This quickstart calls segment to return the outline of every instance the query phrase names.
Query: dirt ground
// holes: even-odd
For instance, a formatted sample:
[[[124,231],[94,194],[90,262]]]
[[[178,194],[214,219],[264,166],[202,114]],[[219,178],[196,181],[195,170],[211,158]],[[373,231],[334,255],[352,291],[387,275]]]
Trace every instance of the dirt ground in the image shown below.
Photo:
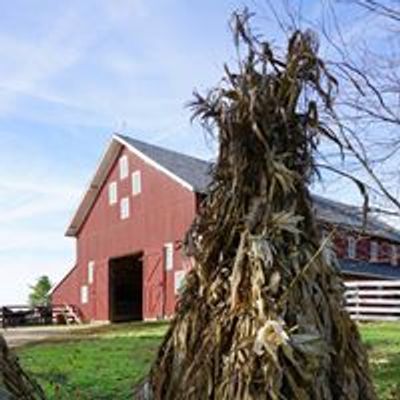
[[[30,327],[9,328],[5,329],[0,329],[0,334],[2,334],[10,347],[19,347],[24,345],[47,340],[67,339],[72,334],[76,334],[82,331],[82,335],[86,329],[87,330],[94,327],[91,325],[65,325],[61,326],[52,326]]]

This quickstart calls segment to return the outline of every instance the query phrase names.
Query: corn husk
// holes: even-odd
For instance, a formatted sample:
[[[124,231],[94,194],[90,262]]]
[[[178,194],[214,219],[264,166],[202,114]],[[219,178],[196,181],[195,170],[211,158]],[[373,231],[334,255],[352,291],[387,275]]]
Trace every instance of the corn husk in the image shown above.
[[[338,140],[324,123],[321,116],[332,111],[336,82],[317,55],[313,35],[297,31],[290,38],[285,55],[280,57],[273,52],[269,44],[252,35],[249,25],[249,14],[234,15],[234,37],[242,55],[235,73],[225,66],[224,81],[205,97],[197,94],[193,106],[196,115],[209,130],[215,131],[219,141],[219,155],[213,170],[213,181],[199,214],[188,234],[186,252],[194,258],[194,268],[189,274],[173,320],[149,376],[147,398],[158,400],[202,399],[234,400],[278,399],[375,400],[376,396],[371,381],[366,353],[356,327],[343,307],[343,287],[334,255],[326,250],[327,242],[322,241],[314,219],[308,185],[317,173],[314,157],[320,138]]]
[[[44,392],[34,379],[27,374],[21,367],[16,356],[8,347],[4,339],[0,334],[0,400],[45,400]]]

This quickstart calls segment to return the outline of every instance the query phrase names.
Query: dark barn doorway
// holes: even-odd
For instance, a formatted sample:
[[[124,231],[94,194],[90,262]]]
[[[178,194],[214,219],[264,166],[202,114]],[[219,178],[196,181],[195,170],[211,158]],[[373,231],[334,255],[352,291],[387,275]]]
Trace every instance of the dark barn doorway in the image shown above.
[[[129,256],[113,259],[109,261],[109,288],[110,310],[110,322],[119,322],[137,320],[143,320],[143,269],[142,254]]]

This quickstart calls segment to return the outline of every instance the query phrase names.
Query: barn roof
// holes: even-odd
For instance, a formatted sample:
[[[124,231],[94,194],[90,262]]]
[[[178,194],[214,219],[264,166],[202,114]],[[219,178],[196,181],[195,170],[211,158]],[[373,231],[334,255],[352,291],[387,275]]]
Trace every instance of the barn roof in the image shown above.
[[[190,184],[194,191],[202,193],[206,191],[211,179],[210,173],[211,163],[201,159],[190,156],[174,151],[150,144],[122,135],[116,135],[120,138],[149,157],[150,158],[170,171],[183,180]]]
[[[400,279],[400,269],[398,266],[394,266],[388,263],[372,263],[365,261],[354,260],[346,259],[339,259],[339,265],[342,273],[354,275],[366,276],[371,277],[375,277],[378,279]]]
[[[400,242],[400,232],[373,215],[369,214],[364,228],[364,218],[362,209],[359,207],[349,205],[319,196],[314,194],[313,198],[316,216],[319,221],[325,222],[353,230],[365,231],[367,233],[372,236],[385,238],[389,240]]]
[[[99,166],[66,233],[67,236],[75,236],[84,222],[96,198],[99,191],[122,147],[126,147],[140,157],[190,190],[200,193],[205,193],[211,180],[210,172],[212,163],[158,146],[140,141],[124,135],[115,134],[101,161]],[[361,209],[321,197],[313,194],[315,211],[318,219],[323,222],[340,225],[352,229],[362,230],[364,221]],[[390,226],[370,214],[367,221],[365,232],[371,235],[388,239],[394,241],[400,242],[400,233]]]

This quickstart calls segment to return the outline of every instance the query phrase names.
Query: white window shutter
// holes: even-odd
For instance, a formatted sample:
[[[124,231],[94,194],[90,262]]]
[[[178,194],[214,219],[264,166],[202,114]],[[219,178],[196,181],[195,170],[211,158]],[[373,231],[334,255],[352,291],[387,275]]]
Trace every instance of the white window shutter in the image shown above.
[[[121,157],[119,161],[119,165],[120,179],[122,180],[128,177],[129,173],[128,159],[127,155],[125,155]]]
[[[81,298],[81,304],[87,304],[89,301],[89,289],[87,285],[83,285],[82,287],[81,285],[81,294],[80,292]]]
[[[92,285],[94,281],[95,265],[94,261],[89,261],[88,266],[88,284]]]
[[[376,241],[371,241],[370,244],[370,259],[373,263],[374,262],[378,261],[379,245]]]
[[[183,270],[178,270],[180,271],[176,271],[174,275],[174,284],[175,294],[178,295],[182,289],[184,284],[185,276],[185,271]]]
[[[116,183],[115,181],[110,183],[108,189],[109,205],[113,205],[117,203],[118,198],[117,189],[117,181]]]
[[[129,198],[127,197],[125,197],[121,199],[120,204],[120,218],[123,220],[129,218],[130,214],[130,205]]]
[[[355,259],[357,255],[356,252],[356,240],[353,236],[349,236],[348,239],[348,245],[347,254],[349,258]]]
[[[164,261],[165,269],[168,271],[173,270],[173,262],[174,254],[173,243],[166,243],[164,246]]]
[[[134,171],[131,176],[132,191],[132,195],[136,195],[141,193],[141,172],[139,171]]]

